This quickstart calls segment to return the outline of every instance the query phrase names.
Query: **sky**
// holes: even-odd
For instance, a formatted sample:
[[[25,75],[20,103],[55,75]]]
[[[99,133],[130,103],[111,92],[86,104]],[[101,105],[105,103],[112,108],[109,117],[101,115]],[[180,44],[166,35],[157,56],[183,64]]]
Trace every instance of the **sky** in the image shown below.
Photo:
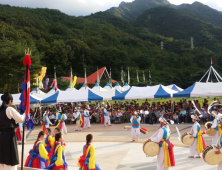
[[[100,11],[104,11],[110,8],[111,7],[118,7],[119,4],[123,1],[127,2],[131,2],[134,0],[0,0],[0,4],[8,4],[12,6],[28,7],[35,8],[42,8],[57,9],[69,15],[76,16],[83,16]],[[222,11],[222,0],[197,0],[200,2],[220,11]],[[173,4],[178,5],[184,3],[192,3],[196,0],[167,0]]]

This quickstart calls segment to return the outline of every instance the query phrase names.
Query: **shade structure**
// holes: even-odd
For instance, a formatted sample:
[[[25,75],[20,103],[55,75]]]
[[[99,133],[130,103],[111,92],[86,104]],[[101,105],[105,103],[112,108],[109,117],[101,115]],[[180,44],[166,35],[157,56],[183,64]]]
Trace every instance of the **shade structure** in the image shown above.
[[[105,89],[98,85],[98,83],[94,84],[96,85],[90,90],[95,91],[107,91],[109,90]]]
[[[174,84],[172,84],[165,87],[169,88],[178,92],[185,90],[181,88]]]
[[[122,93],[120,92],[119,91],[115,89],[110,89],[112,90],[102,91],[93,91],[94,93],[104,98],[102,99],[105,100],[112,100],[112,97],[118,95]]]
[[[132,87],[126,91],[120,94],[113,97],[112,96],[112,100],[116,100],[133,99],[140,99],[157,98],[171,98],[174,93],[178,93],[177,92],[166,87],[161,85],[156,85],[156,86],[138,87],[132,86],[134,87]]]
[[[91,89],[87,86],[85,89],[85,83],[83,83],[82,87],[78,90],[80,91],[84,90],[88,90]]]
[[[72,89],[70,85],[69,86],[65,91],[76,91],[76,88],[73,87]]]
[[[122,87],[120,86],[118,82],[117,83],[114,88],[118,90],[118,91],[122,91]]]
[[[38,88],[38,91],[36,90],[37,88],[35,88],[29,93],[34,94],[47,94],[45,93],[44,92],[39,89],[41,88]]]
[[[107,90],[111,90],[112,88],[108,82],[103,88]]]
[[[59,91],[52,95],[41,101],[42,104],[53,103],[60,103],[73,102],[77,102],[94,101],[102,101],[103,99],[104,98],[94,93],[91,90],[87,89],[89,90],[73,91]]]
[[[218,96],[222,96],[222,82],[213,83],[209,82],[205,83],[201,82],[197,82],[183,91],[177,93],[172,96],[175,97],[203,97]]]
[[[56,92],[54,89],[55,86],[54,85],[48,93],[47,94],[49,95],[57,93]],[[60,90],[57,86],[57,91],[61,91]]]
[[[20,98],[21,94],[22,93],[17,93],[19,94],[12,94],[13,98],[13,105],[19,105],[21,102]],[[30,95],[30,104],[33,104],[40,103],[42,99],[32,95]]]
[[[125,83],[123,87],[123,88],[128,90],[130,87],[128,84],[129,83]]]

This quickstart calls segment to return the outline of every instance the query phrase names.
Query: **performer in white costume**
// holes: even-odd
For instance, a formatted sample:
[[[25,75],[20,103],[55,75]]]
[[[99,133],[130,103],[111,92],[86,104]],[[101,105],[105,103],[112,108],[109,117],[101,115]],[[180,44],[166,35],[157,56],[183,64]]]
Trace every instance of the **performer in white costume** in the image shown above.
[[[161,117],[160,119],[159,117],[160,127],[160,128],[157,135],[158,136],[152,137],[149,139],[148,138],[149,143],[150,141],[154,142],[159,143],[160,149],[160,150],[157,156],[157,170],[169,170],[170,167],[175,166],[175,162],[173,150],[174,145],[169,141],[170,137],[170,133],[171,133],[169,128],[167,125],[169,124],[165,118]],[[175,123],[172,121],[170,121],[171,124]]]
[[[191,138],[194,138],[194,142],[191,144],[189,148],[190,148],[190,156],[187,158],[201,158],[200,156],[200,152],[201,154],[205,146],[204,138],[203,140],[202,136],[203,132],[202,131],[200,128],[200,126],[198,122],[197,122],[199,119],[200,118],[196,115],[191,115],[192,120],[194,123],[191,130],[191,136],[192,134]],[[198,141],[199,139],[199,143]]]
[[[80,117],[81,119],[81,114],[78,108],[78,111],[74,110],[73,116],[76,120],[76,130],[74,131],[81,131],[82,129],[82,127],[77,125],[79,125]]]
[[[90,116],[88,108],[86,108],[84,112],[84,128],[88,127],[89,129],[90,127],[90,121],[89,116]]]
[[[60,130],[62,134],[66,134],[67,132],[67,128],[65,124],[65,119],[66,121],[67,117],[65,114],[61,113],[60,113],[56,116],[56,120],[58,120],[58,123],[56,127],[54,128],[60,128]]]
[[[49,124],[52,125],[53,125],[49,119],[48,115],[49,113],[49,111],[45,111],[45,113],[43,115],[43,126],[45,126],[45,129],[48,128],[49,128]],[[46,130],[44,130],[44,131],[45,131]]]
[[[132,141],[139,140],[140,134],[140,125],[141,117],[137,115],[137,112],[135,111],[130,120],[131,124],[132,122],[131,137]]]
[[[216,111],[212,111],[212,115],[214,118],[214,120],[213,120],[211,128],[213,128],[217,131],[216,132],[214,136],[212,136],[212,145],[216,145],[220,134],[219,135],[219,131],[221,131],[219,127],[218,126],[220,123],[217,117],[217,112]]]
[[[105,106],[104,109],[104,126],[107,126],[107,122],[109,126],[111,126],[110,119],[110,115],[111,113],[107,111],[107,106]]]

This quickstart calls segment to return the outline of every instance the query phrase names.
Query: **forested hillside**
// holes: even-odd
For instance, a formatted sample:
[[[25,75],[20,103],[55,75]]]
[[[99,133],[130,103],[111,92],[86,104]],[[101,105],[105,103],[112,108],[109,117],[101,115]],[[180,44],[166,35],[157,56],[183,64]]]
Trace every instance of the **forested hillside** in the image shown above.
[[[222,71],[221,66],[222,62],[221,55],[221,51],[195,44],[195,48],[191,50],[188,36],[187,40],[179,37],[171,38],[174,36],[157,34],[152,30],[145,29],[140,27],[142,25],[135,25],[125,21],[108,13],[99,13],[86,17],[77,17],[69,16],[57,10],[41,9],[35,9],[12,7],[4,5],[0,5],[0,55],[1,59],[0,66],[0,93],[4,90],[8,90],[13,93],[18,92],[18,82],[21,86],[24,69],[22,65],[22,60],[24,56],[24,49],[30,47],[32,50],[32,77],[39,72],[42,65],[48,67],[46,77],[52,78],[54,65],[56,65],[57,71],[57,77],[62,76],[69,76],[69,70],[71,65],[73,69],[73,73],[80,77],[84,77],[84,67],[87,67],[87,75],[91,74],[99,67],[107,66],[108,70],[112,66],[112,78],[120,81],[120,71],[122,66],[126,72],[128,67],[130,68],[131,81],[131,85],[139,85],[136,80],[136,70],[139,70],[140,81],[142,81],[142,72],[145,71],[146,78],[148,81],[148,72],[151,71],[153,85],[156,84],[170,84],[174,83],[184,88],[199,80],[209,66],[210,62],[210,57],[213,57],[216,69],[220,72]],[[160,42],[164,40],[164,50],[160,50]],[[208,29],[210,31],[220,30],[217,26]],[[140,84],[146,85],[148,82]]]

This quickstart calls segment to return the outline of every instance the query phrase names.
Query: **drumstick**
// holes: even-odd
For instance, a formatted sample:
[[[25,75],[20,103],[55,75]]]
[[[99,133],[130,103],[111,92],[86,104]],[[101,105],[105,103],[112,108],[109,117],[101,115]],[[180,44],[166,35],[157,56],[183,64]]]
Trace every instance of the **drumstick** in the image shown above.
[[[210,115],[210,110],[213,106],[212,105],[218,101],[213,101],[208,107],[208,112]]]
[[[175,125],[178,135],[178,139],[181,143],[181,136],[179,131],[176,125]]]
[[[153,134],[150,138],[154,137],[159,131],[160,130],[160,126],[158,130],[158,131]]]
[[[193,100],[192,103],[195,109],[199,114],[200,115],[201,115],[200,118],[202,116],[199,110],[197,108]]]

